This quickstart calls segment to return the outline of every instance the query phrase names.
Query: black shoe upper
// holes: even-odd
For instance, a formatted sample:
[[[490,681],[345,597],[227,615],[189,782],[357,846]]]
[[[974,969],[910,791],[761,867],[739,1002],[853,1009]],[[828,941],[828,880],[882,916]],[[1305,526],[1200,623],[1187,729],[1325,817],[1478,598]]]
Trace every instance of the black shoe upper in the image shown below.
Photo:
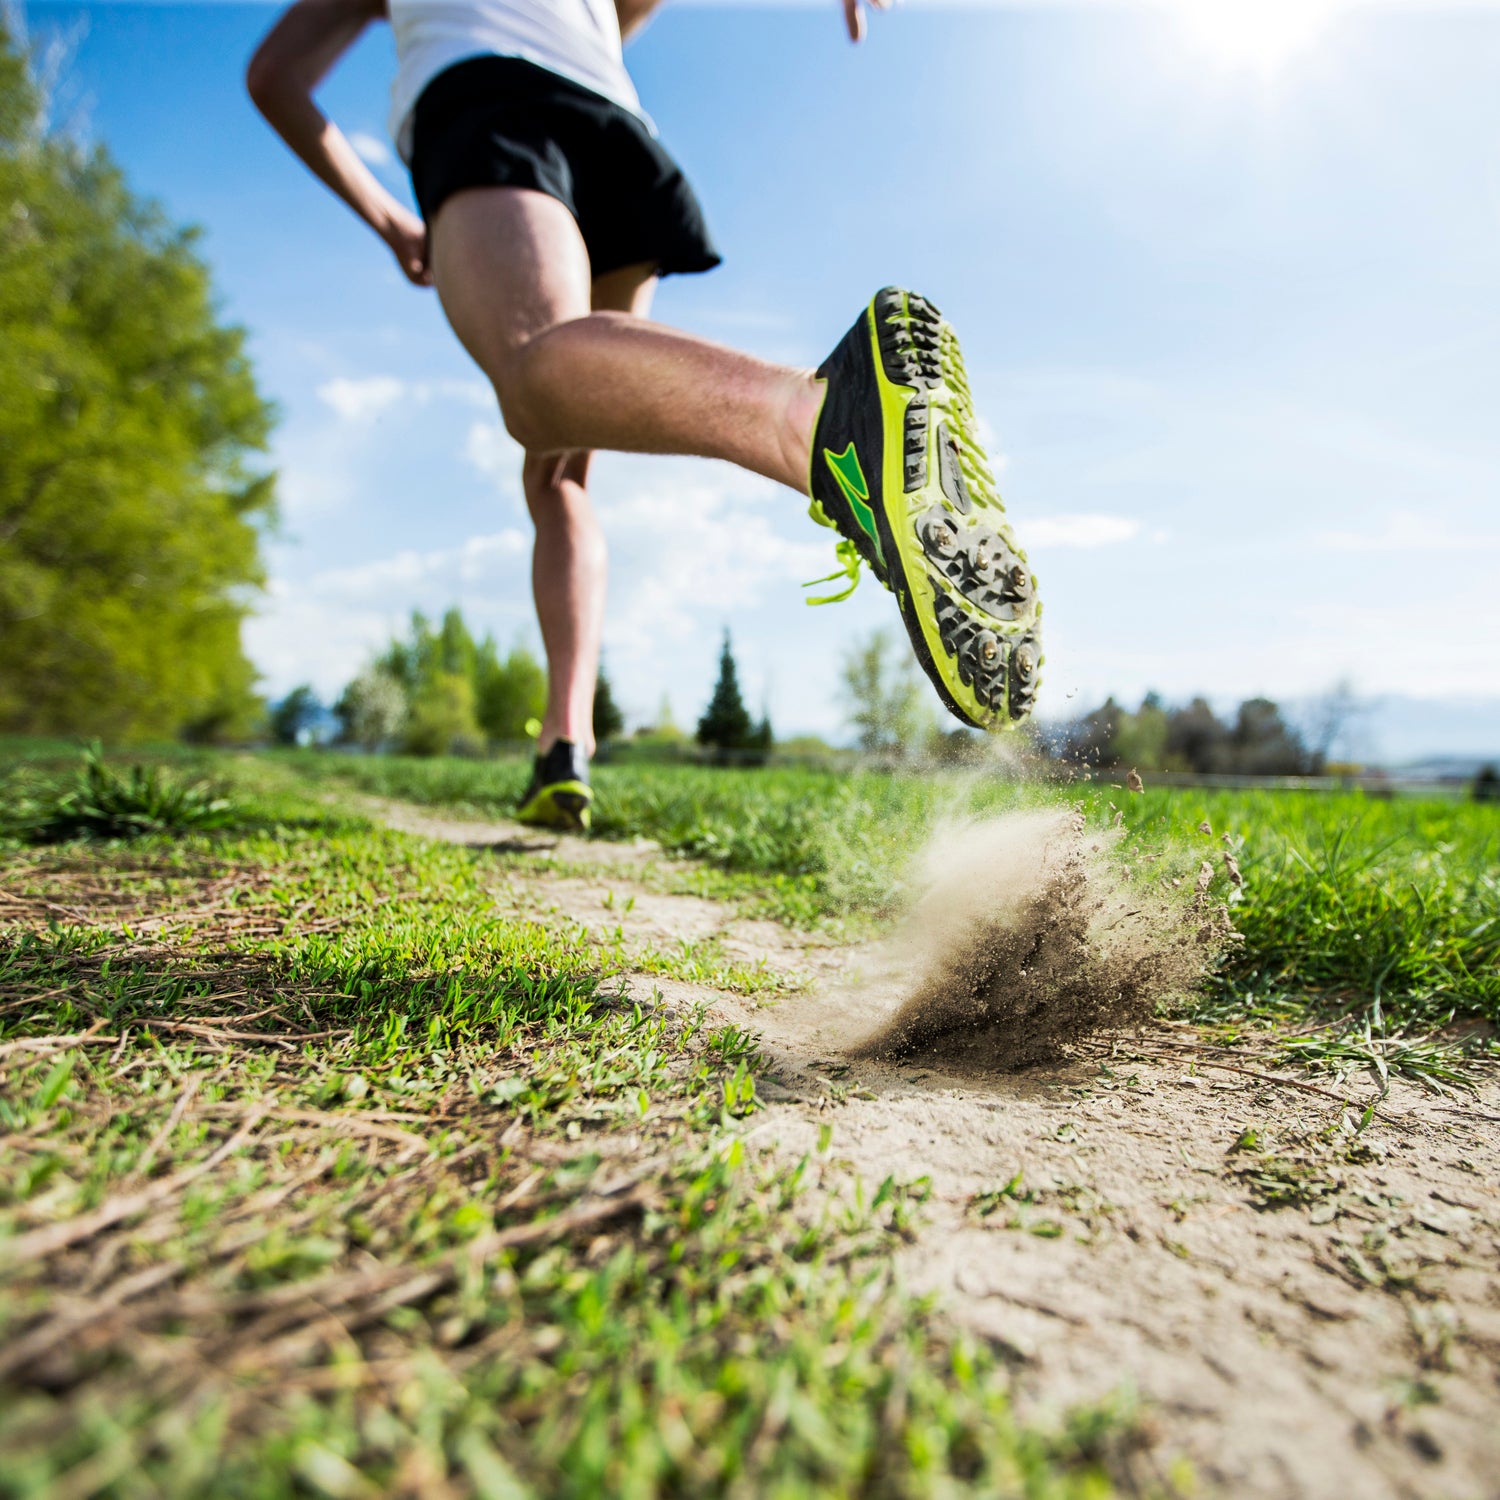
[[[582,747],[570,740],[558,739],[546,752],[535,757],[531,781],[521,800],[522,806],[545,787],[564,782],[575,781],[587,786],[589,782],[589,760]]]
[[[865,499],[874,518],[882,514],[881,490],[885,443],[883,418],[871,344],[870,312],[866,309],[815,373],[828,384],[814,435],[810,474],[811,493],[842,536],[853,542],[879,582],[886,583],[888,571],[876,521],[876,537],[856,516],[854,507],[838,479],[832,460],[844,457],[852,443],[865,484]]]

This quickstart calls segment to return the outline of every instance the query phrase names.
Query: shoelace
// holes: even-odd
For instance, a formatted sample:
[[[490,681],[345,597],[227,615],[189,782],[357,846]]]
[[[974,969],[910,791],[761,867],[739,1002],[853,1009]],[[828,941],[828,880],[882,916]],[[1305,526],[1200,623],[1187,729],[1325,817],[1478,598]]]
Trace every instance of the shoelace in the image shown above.
[[[978,420],[964,364],[951,331],[945,330],[943,340],[944,352],[947,357],[946,381],[953,394],[953,410],[961,426],[969,432],[978,432]],[[980,450],[970,443],[960,441],[957,445],[959,464],[971,488],[978,491],[981,498],[992,505],[998,500],[997,486],[993,473]]]
[[[835,550],[840,564],[839,568],[829,575],[804,583],[803,587],[812,587],[842,579],[848,580],[846,586],[840,591],[819,597],[806,599],[805,603],[810,606],[818,606],[841,601],[850,597],[859,584],[861,576],[860,570],[863,559],[856,545],[852,540],[841,538],[836,544]]]
[[[898,314],[887,320],[902,327],[912,342],[902,353],[904,358],[927,373],[941,373],[952,394],[952,407],[962,430],[977,432],[977,414],[963,361],[952,331],[945,326],[934,348],[914,336],[909,316]],[[811,607],[840,602],[851,596],[860,582],[863,559],[855,543],[842,537],[834,548],[840,565],[834,573],[804,583],[808,588],[843,579],[847,585],[839,591],[804,601]],[[998,500],[996,480],[982,451],[974,444],[960,441],[956,445],[958,461],[971,488],[985,501],[994,505]]]

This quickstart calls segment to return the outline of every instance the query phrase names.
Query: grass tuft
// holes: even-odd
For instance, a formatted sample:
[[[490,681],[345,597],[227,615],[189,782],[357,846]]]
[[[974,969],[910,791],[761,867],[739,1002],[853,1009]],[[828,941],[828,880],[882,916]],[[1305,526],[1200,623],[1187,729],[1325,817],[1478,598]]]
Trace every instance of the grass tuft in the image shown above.
[[[185,783],[158,767],[136,764],[123,774],[105,763],[101,746],[96,742],[84,752],[82,763],[70,785],[34,792],[13,783],[5,788],[5,800],[0,805],[0,832],[33,844],[59,843],[77,839],[134,839],[149,834],[167,834],[228,828],[236,821],[237,807],[222,787],[209,783]]]

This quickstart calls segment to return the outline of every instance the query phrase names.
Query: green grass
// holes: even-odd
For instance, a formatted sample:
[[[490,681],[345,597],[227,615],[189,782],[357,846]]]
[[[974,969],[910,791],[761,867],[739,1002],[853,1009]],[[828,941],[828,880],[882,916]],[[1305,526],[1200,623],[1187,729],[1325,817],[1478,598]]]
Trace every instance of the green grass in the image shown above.
[[[657,838],[668,852],[696,858],[786,920],[801,923],[885,915],[900,906],[914,855],[939,817],[994,813],[1044,800],[1081,804],[1102,825],[1118,807],[1139,845],[1219,861],[1228,833],[1246,884],[1233,916],[1244,940],[1220,970],[1206,1015],[1291,1014],[1316,1006],[1324,1014],[1377,1012],[1387,1028],[1437,1027],[1457,1015],[1500,1025],[1500,807],[1444,800],[1381,800],[1358,794],[1148,790],[1138,797],[1109,786],[1017,787],[976,775],[893,776],[778,769],[749,770],[607,765],[599,768],[596,831],[605,838]],[[295,766],[327,783],[491,817],[509,812],[525,775],[521,763],[303,754]]]
[[[790,1168],[747,1157],[738,1139],[759,1106],[754,1037],[623,997],[625,966],[756,991],[781,982],[702,943],[642,955],[500,907],[506,855],[409,839],[367,823],[348,794],[378,794],[486,816],[508,811],[525,771],[518,763],[176,752],[162,758],[178,784],[215,776],[231,787],[234,829],[0,848],[0,1496],[370,1494],[450,1488],[461,1495],[1100,1495],[1133,1464],[1130,1414],[1099,1408],[1043,1432],[1016,1423],[994,1358],[953,1335],[895,1283],[891,1255],[923,1208],[924,1184],[890,1182],[854,1198],[825,1150]],[[601,834],[652,838],[687,861],[642,876],[805,926],[880,924],[906,898],[913,854],[938,820],[1055,800],[1077,802],[1101,827],[1121,812],[1134,849],[1187,872],[1232,850],[1245,879],[1234,915],[1245,941],[1226,958],[1196,1012],[1223,1045],[1273,1032],[1279,1063],[1462,1083],[1461,1059],[1429,1035],[1456,1016],[1500,1021],[1500,809],[1466,804],[1278,794],[1015,788],[985,778],[603,766],[599,774]],[[1240,1164],[1258,1200],[1335,1202],[1324,1145],[1246,1146]],[[76,776],[76,747],[0,744],[0,797],[44,809]],[[1058,1225],[1019,1179],[975,1201],[1035,1235]]]
[[[758,1108],[756,1045],[742,1030],[627,1002],[597,947],[498,911],[487,891],[496,855],[405,838],[331,811],[275,761],[228,767],[249,826],[242,832],[0,848],[0,1471],[0,1495],[357,1496],[403,1492],[495,1496],[1109,1494],[1108,1471],[1129,1468],[1134,1428],[1128,1413],[1093,1408],[1046,1432],[1016,1423],[995,1358],[954,1335],[897,1285],[890,1256],[920,1212],[925,1185],[890,1182],[854,1198],[824,1154],[790,1167],[747,1156],[738,1136]]]
[[[123,773],[108,765],[97,742],[84,751],[83,762],[71,784],[57,788],[44,781],[42,796],[27,796],[21,776],[7,786],[7,795],[0,809],[0,832],[33,843],[57,843],[79,838],[130,838],[152,833],[173,833],[230,827],[236,820],[235,805],[210,783],[187,783],[165,771],[161,766],[136,764]]]

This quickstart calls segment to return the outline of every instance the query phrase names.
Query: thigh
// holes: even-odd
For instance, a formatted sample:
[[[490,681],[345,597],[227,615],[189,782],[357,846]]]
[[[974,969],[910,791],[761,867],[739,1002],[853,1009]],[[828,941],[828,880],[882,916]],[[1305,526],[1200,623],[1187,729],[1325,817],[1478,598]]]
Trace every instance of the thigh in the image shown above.
[[[642,318],[648,317],[658,278],[656,263],[648,262],[616,269],[593,280],[591,291],[591,303],[594,310],[626,312]]]
[[[488,187],[464,190],[448,198],[439,209],[430,228],[430,256],[434,282],[445,313],[458,338],[498,389],[503,389],[513,356],[533,337],[557,323],[586,315],[592,307],[589,256],[573,215],[564,204],[547,194],[526,188]]]
[[[655,263],[643,263],[609,272],[593,281],[591,291],[592,310],[622,312],[643,318],[648,316],[657,281]],[[585,486],[593,454],[588,449],[559,454],[527,454],[525,464],[525,487],[529,503],[537,490],[545,491],[564,479]]]

